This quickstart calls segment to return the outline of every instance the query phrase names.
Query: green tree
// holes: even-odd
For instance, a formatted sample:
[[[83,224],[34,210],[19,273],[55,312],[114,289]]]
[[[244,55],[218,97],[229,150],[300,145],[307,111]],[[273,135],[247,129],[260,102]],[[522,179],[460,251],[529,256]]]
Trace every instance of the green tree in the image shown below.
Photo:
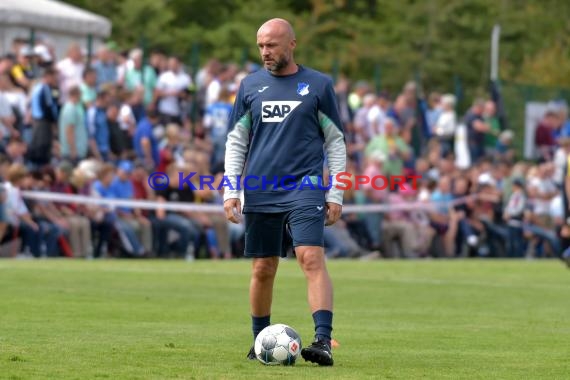
[[[255,44],[255,33],[260,24],[269,18],[282,17],[290,20],[296,30],[298,43],[297,58],[299,62],[329,72],[337,70],[355,79],[371,80],[380,67],[382,87],[396,92],[406,80],[419,79],[426,90],[452,91],[455,78],[459,78],[468,91],[467,98],[486,91],[489,75],[490,40],[493,24],[502,25],[500,71],[501,80],[522,81],[546,85],[570,85],[569,65],[570,51],[570,2],[562,0],[467,0],[402,0],[397,2],[390,0],[225,0],[69,0],[69,2],[109,17],[113,24],[113,38],[124,47],[136,46],[144,35],[149,48],[160,47],[188,58],[199,49],[201,63],[212,57],[240,63],[246,59],[258,61],[259,57]]]

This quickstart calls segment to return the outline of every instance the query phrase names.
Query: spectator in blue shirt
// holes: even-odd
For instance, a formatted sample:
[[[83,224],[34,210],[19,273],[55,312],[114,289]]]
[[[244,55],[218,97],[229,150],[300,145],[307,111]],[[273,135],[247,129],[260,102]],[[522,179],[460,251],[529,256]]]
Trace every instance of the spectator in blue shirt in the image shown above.
[[[112,84],[117,82],[117,66],[113,49],[108,46],[102,46],[98,52],[98,60],[93,64],[93,68],[97,74],[97,81],[96,83],[97,89],[101,89],[103,85],[110,83]]]
[[[137,158],[144,162],[145,166],[148,167],[153,168],[159,164],[159,145],[157,140],[153,133],[153,129],[157,124],[159,120],[158,115],[155,110],[149,110],[146,117],[145,117],[138,123],[133,139],[133,144]]]
[[[90,110],[90,114],[89,118],[92,125],[90,129],[92,144],[91,144],[96,157],[98,157],[104,161],[108,161],[110,158],[110,131],[107,120],[107,109],[110,99],[107,92],[100,92],[97,96],[94,108]]]
[[[134,230],[139,241],[141,241],[146,252],[151,252],[153,247],[153,239],[152,224],[142,213],[140,209],[134,209],[126,207],[117,207],[118,218],[122,223],[127,224]],[[133,162],[127,161],[121,161],[118,166],[117,173],[111,184],[112,190],[116,198],[123,199],[134,199],[134,190],[131,178],[131,174],[134,168]]]
[[[204,119],[204,127],[210,131],[210,136],[213,143],[213,152],[211,162],[211,167],[215,168],[219,165],[223,164],[225,153],[225,144],[227,137],[230,116],[232,109],[232,104],[230,100],[231,93],[225,88],[220,91],[220,99],[207,107]]]
[[[122,247],[128,254],[136,256],[141,256],[145,253],[144,248],[137,236],[136,232],[130,224],[125,222],[119,217],[115,211],[107,207],[102,207],[105,214],[99,218],[112,223],[120,238]],[[113,181],[115,177],[115,167],[111,164],[105,164],[98,174],[98,180],[93,183],[92,190],[93,195],[100,198],[115,199],[120,197],[116,193],[116,186],[113,186]]]

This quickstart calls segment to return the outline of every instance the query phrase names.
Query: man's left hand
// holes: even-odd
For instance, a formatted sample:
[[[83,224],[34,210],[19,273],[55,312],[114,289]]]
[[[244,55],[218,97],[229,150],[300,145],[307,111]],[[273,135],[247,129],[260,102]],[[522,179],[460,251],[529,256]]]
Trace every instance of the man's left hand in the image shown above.
[[[327,202],[326,205],[327,208],[326,221],[325,225],[327,226],[332,225],[339,220],[340,217],[342,212],[342,205],[336,204],[338,203]]]

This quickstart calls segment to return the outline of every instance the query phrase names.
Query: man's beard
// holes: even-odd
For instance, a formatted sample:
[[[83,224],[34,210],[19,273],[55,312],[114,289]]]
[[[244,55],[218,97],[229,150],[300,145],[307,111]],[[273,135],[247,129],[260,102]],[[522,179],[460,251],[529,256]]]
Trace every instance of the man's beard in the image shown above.
[[[275,61],[275,63],[267,67],[267,69],[271,72],[275,73],[280,71],[284,68],[289,64],[289,60],[285,57],[281,57],[280,59]]]

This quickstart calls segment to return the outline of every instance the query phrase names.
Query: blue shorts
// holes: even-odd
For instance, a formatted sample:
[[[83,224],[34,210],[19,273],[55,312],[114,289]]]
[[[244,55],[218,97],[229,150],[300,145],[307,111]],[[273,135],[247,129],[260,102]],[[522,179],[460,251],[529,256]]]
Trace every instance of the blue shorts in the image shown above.
[[[289,211],[277,213],[245,213],[245,256],[253,258],[271,257],[278,256],[285,257],[289,247],[306,246],[324,246],[324,235],[326,208],[323,204],[299,207]]]

